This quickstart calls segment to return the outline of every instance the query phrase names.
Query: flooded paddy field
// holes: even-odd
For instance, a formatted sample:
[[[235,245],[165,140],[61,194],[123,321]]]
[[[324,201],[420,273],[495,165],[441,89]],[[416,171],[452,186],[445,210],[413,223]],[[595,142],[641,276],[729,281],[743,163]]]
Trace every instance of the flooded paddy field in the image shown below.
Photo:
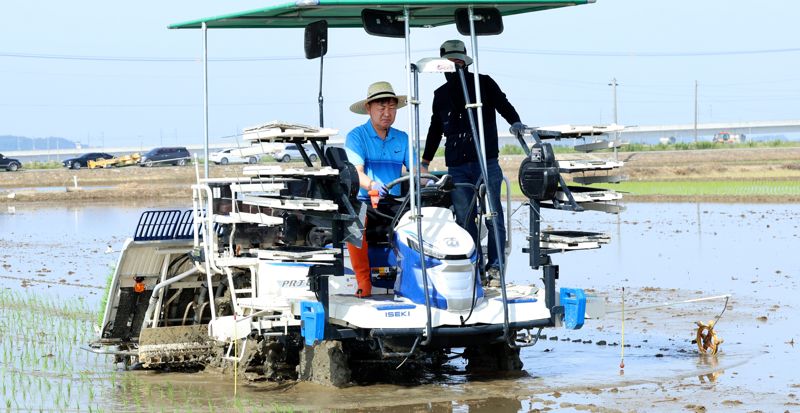
[[[0,211],[0,411],[360,411],[505,412],[550,410],[569,411],[800,411],[800,374],[797,369],[800,307],[797,279],[800,274],[800,205],[673,203],[631,203],[621,216],[543,211],[544,223],[558,229],[577,229],[610,233],[612,242],[600,249],[553,255],[554,263],[560,265],[560,286],[584,288],[608,301],[606,317],[588,320],[582,330],[546,329],[537,345],[522,350],[525,371],[515,374],[468,376],[460,359],[453,360],[442,369],[411,378],[391,378],[337,390],[308,383],[241,383],[228,373],[212,370],[195,373],[127,371],[108,356],[99,356],[79,349],[93,338],[106,282],[124,239],[131,236],[140,214],[149,207],[110,204],[78,207],[17,205],[13,214]],[[514,283],[538,283],[540,272],[531,270],[520,250],[526,242],[521,228],[528,227],[525,207],[513,217],[516,229],[508,277]],[[700,356],[694,343],[696,321],[708,322],[724,310],[716,331],[724,341],[717,356]],[[733,294],[726,307],[722,299],[633,311],[635,307],[721,295]],[[621,313],[623,289],[625,302],[624,333]],[[624,350],[624,369],[619,368]]]

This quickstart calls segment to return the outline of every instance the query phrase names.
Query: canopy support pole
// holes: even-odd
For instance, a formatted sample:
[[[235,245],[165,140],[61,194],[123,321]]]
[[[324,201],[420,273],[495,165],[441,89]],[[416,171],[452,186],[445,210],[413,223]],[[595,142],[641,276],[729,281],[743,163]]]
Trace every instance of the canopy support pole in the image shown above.
[[[209,115],[208,102],[208,62],[207,27],[206,22],[203,22],[201,27],[203,36],[203,71],[204,109],[204,168],[205,178],[209,179],[209,120],[208,113]]]
[[[410,23],[411,18],[409,7],[405,5],[404,10],[405,40],[405,53],[407,73],[407,82],[408,98],[410,102],[409,119],[409,161],[408,165],[409,171],[409,192],[411,217],[416,222],[417,241],[420,246],[421,262],[420,262],[423,281],[423,289],[425,297],[426,317],[425,338],[421,345],[425,346],[431,343],[433,334],[432,327],[432,318],[428,279],[422,235],[420,185],[420,164],[419,160],[420,152],[419,111],[418,88],[418,73],[416,65],[411,63]]]

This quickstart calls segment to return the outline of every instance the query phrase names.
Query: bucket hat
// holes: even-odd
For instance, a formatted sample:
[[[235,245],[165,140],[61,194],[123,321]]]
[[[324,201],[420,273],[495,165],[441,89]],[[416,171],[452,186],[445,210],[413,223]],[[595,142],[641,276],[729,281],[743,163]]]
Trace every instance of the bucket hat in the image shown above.
[[[461,40],[448,40],[443,43],[440,47],[440,57],[444,58],[453,59],[458,59],[464,61],[465,65],[468,66],[472,64],[473,60],[465,53],[467,53],[465,45]]]
[[[350,108],[351,111],[358,114],[367,114],[365,105],[372,101],[385,98],[393,98],[397,99],[397,108],[399,109],[407,105],[407,98],[404,94],[400,96],[396,95],[390,83],[383,81],[372,83],[368,88],[366,99],[361,100],[352,104]]]

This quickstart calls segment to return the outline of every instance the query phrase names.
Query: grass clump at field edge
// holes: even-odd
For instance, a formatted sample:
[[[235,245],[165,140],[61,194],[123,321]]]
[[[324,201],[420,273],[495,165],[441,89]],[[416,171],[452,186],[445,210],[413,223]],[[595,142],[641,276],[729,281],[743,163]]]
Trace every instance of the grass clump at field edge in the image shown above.
[[[32,161],[24,163],[24,169],[58,169],[63,167],[62,163],[58,161],[52,160],[47,161]]]

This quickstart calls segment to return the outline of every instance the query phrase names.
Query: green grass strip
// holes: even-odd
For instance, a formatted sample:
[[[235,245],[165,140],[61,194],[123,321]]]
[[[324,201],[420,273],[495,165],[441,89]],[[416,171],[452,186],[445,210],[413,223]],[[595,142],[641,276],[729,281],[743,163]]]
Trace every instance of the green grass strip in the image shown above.
[[[590,187],[601,189],[610,189],[615,191],[629,193],[633,195],[696,196],[800,196],[800,181],[787,181],[629,181],[616,184],[595,184]],[[517,183],[512,183],[512,196],[517,198],[524,197]]]
[[[108,297],[113,279],[116,271],[115,267],[111,267],[108,274],[106,278],[106,284],[97,315],[97,326],[103,326],[102,322],[105,314],[105,310],[107,305]]]
[[[756,142],[752,141],[734,144],[730,144],[716,143],[708,141],[668,144],[627,143],[618,149],[621,152],[639,152],[662,151],[733,149],[762,148],[790,148],[800,146],[800,142],[796,141],[771,140],[769,141],[760,141]],[[523,155],[525,151],[517,144],[507,144],[500,148],[500,155]],[[573,153],[578,152],[570,145],[554,145],[553,149],[556,154]],[[436,153],[437,156],[444,156],[444,148],[440,148]],[[614,150],[606,149],[598,152],[610,153]],[[574,142],[577,144],[581,142]]]
[[[630,181],[617,184],[611,184],[593,185],[593,187],[610,189],[621,192],[626,192],[636,195],[698,196],[800,196],[800,181],[654,181]]]

